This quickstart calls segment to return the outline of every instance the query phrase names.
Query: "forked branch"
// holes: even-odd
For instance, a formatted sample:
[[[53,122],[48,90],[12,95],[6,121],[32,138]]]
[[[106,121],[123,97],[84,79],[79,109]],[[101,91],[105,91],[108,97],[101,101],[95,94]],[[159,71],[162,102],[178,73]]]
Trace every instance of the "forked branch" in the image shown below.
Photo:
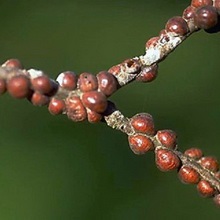
[[[147,113],[139,113],[130,118],[125,117],[108,98],[119,89],[135,80],[143,82],[152,82],[157,76],[158,66],[159,62],[163,61],[173,50],[193,33],[202,29],[209,33],[215,33],[220,31],[220,0],[192,0],[191,5],[184,10],[182,16],[177,16],[168,20],[164,28],[159,35],[148,40],[145,46],[146,50],[145,54],[128,59],[110,68],[106,71],[99,72],[96,76],[90,73],[86,72],[77,75],[71,71],[60,73],[56,80],[52,80],[40,70],[31,69],[26,70],[17,59],[11,59],[5,62],[0,68],[0,95],[7,91],[12,97],[20,99],[27,98],[34,106],[47,106],[50,113],[54,115],[62,114],[66,114],[68,118],[76,122],[87,120],[92,123],[103,121],[110,127],[121,131],[127,135],[130,148],[136,154],[143,154],[149,151],[154,151],[156,165],[162,171],[177,170],[179,177],[183,183],[197,184],[197,188],[201,195],[205,197],[213,197],[216,204],[220,207],[220,176],[219,165],[217,161],[214,157],[204,156],[201,150],[197,148],[191,148],[182,153],[178,150],[177,137],[174,131],[170,130],[155,130],[154,122],[152,116]]]

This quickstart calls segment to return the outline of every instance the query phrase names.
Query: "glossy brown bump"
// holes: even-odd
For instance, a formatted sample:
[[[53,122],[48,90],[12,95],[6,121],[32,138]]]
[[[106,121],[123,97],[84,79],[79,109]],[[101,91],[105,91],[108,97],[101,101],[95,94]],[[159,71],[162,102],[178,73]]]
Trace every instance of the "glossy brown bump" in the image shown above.
[[[165,147],[174,149],[176,147],[177,137],[176,133],[174,131],[170,130],[161,130],[157,132],[156,137],[160,144]]]
[[[179,168],[181,164],[180,160],[177,155],[176,155],[172,152],[168,150],[164,149],[157,149],[155,153],[155,161],[158,168],[159,169],[162,171],[169,171],[174,170]]]
[[[162,29],[159,33],[159,37],[161,37],[167,35],[167,33],[166,29]]]
[[[106,97],[102,92],[94,91],[89,91],[91,92],[87,92],[83,93],[82,98],[82,102],[84,105],[86,107],[98,113],[102,113],[106,110],[107,106],[107,101]]]
[[[7,83],[7,89],[10,95],[14,97],[19,99],[28,97],[28,96],[30,93],[30,83],[29,79],[25,76],[23,75],[18,75],[20,76],[15,76],[10,79],[9,80]]]
[[[62,77],[62,79],[60,83],[62,88],[64,88],[68,90],[72,90],[76,89],[77,85],[77,77],[75,73],[71,71],[66,71],[60,74]]]
[[[185,155],[191,158],[196,159],[200,159],[203,155],[203,153],[201,149],[197,148],[189,148],[191,149],[187,149],[184,153]]]
[[[44,75],[42,76],[37,77],[33,79],[32,78],[31,84],[32,82],[32,86],[34,90],[39,92],[43,94],[47,94],[51,92],[53,88],[53,84],[51,80],[50,80],[48,76]]]
[[[170,18],[166,24],[166,27],[165,27],[168,32],[172,32],[177,34],[178,35],[182,36],[186,35],[189,31],[189,30],[188,26],[186,22],[182,17],[179,16],[173,17],[171,19]]]
[[[203,6],[208,5],[212,5],[213,3],[213,1],[211,0],[192,0],[191,3],[192,6],[197,8]]]
[[[188,166],[182,166],[179,171],[178,174],[179,177],[182,182],[188,184],[195,184],[199,182],[200,178],[200,177],[197,171],[192,168]]]
[[[196,8],[192,6],[188,6],[183,12],[183,18],[187,20],[194,19],[194,15]]]
[[[104,93],[106,96],[110,96],[111,95],[117,90],[118,86],[118,82],[116,78],[110,73],[106,71],[102,71],[97,74],[98,83],[98,87],[100,91]]]
[[[199,162],[201,165],[203,167],[213,172],[214,172],[218,171],[219,167],[219,164],[216,158],[209,156],[205,157],[202,157],[199,161]]]
[[[158,35],[157,37],[153,37],[149,39],[146,43],[145,47],[147,48],[151,47],[155,47],[158,43],[159,39]]]
[[[76,122],[83,121],[87,118],[87,115],[86,110],[84,106],[81,101],[81,99],[77,96],[69,96],[65,101],[66,109],[66,113],[69,119],[70,119]]]
[[[192,6],[188,6],[183,12],[183,17],[186,21],[190,32],[198,31],[199,29],[195,24],[194,20],[194,16],[195,14],[196,8]]]
[[[65,108],[65,103],[62,99],[52,98],[49,104],[48,109],[51,114],[54,115],[62,114],[64,112]]]
[[[135,115],[131,118],[130,122],[132,126],[136,132],[139,132],[150,135],[154,135],[155,133],[154,123],[153,118],[150,114],[146,113],[140,113]]]
[[[18,59],[10,59],[6,61],[2,66],[5,66],[11,68],[23,69],[23,65],[21,63]]]
[[[154,147],[153,143],[149,138],[144,135],[140,134],[134,134],[136,135],[132,135],[128,136],[128,139],[129,145],[132,151],[136,154],[143,154],[150,150],[152,150]]]
[[[0,79],[0,95],[5,93],[7,90],[6,81],[4,79]]]
[[[118,75],[120,73],[121,69],[120,65],[116,65],[112,67],[107,71],[110,73],[114,75]]]
[[[197,185],[197,189],[200,194],[202,195],[200,196],[206,197],[210,197],[214,195],[215,191],[215,190],[208,181],[204,180],[201,180]]]
[[[35,92],[31,95],[31,99],[29,100],[31,101],[33,105],[38,106],[43,106],[49,104],[50,98],[47,96],[43,94],[40,94],[42,93],[35,91],[37,92]]]
[[[81,73],[79,76],[78,82],[79,88],[82,92],[87,92],[95,90],[99,89],[98,88],[98,82],[96,76],[90,73],[84,72],[85,73]]]
[[[216,25],[210,28],[204,30],[205,32],[211,34],[220,32],[220,11],[219,9],[218,21]]]
[[[218,14],[216,8],[215,8],[211,6],[203,6],[205,7],[198,8],[195,13],[194,18],[195,25],[200,28],[205,29],[209,29],[215,26],[218,22]]]
[[[158,71],[158,66],[157,64],[153,64],[153,65],[146,67],[144,67],[138,75],[137,74],[136,80],[142,82],[146,83],[149,82],[154,81],[152,80],[156,79]]]
[[[89,108],[85,109],[87,110],[87,118],[90,123],[96,123],[101,121],[102,117],[102,115],[96,112],[89,109]]]

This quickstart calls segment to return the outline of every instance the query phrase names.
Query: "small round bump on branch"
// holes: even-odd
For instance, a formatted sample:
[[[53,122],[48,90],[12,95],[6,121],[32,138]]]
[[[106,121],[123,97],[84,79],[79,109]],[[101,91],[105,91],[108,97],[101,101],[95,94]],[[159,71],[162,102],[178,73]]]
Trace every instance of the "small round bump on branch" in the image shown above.
[[[118,75],[120,73],[121,69],[121,68],[120,64],[113,66],[107,71],[110,73],[114,75]]]
[[[179,16],[175,16],[168,20],[167,24],[166,22],[166,27],[165,27],[167,32],[172,32],[180,36],[182,36],[186,35],[189,31],[189,30],[188,26],[186,22],[183,18]]]
[[[202,195],[200,196],[206,197],[210,197],[214,195],[215,191],[215,190],[208,181],[204,180],[199,180],[201,181],[197,184],[197,188],[198,192]]]
[[[34,106],[43,106],[49,104],[50,99],[49,98],[49,97],[45,95],[40,93],[40,92],[37,91],[33,93],[29,99]]]
[[[201,149],[197,148],[189,148],[191,149],[187,149],[184,153],[184,155],[185,155],[191,158],[198,160],[199,159],[203,156],[203,151],[202,153]]]
[[[131,149],[134,153],[139,155],[144,154],[148,151],[154,149],[154,145],[152,141],[146,136],[142,134],[137,134],[133,135],[129,135],[128,138],[129,145]]]
[[[24,75],[17,75],[8,80],[7,85],[7,89],[9,93],[12,97],[20,99],[28,97],[31,91],[30,88],[30,82],[28,78]]]
[[[83,121],[87,118],[87,115],[86,110],[81,100],[78,96],[69,96],[65,101],[66,109],[66,113],[69,119],[70,119],[76,122]]]
[[[2,67],[14,68],[19,69],[23,69],[23,65],[21,63],[18,59],[11,59],[7,60],[3,65],[2,63]]]
[[[150,47],[154,47],[158,44],[159,38],[158,36],[154,37],[153,37],[148,40],[145,45],[146,49]]]
[[[4,79],[0,79],[0,95],[4,94],[7,90],[6,81]]]
[[[90,123],[96,123],[101,121],[102,117],[102,115],[96,112],[89,109],[89,108],[85,109],[87,110],[87,118]]]
[[[220,32],[220,8],[219,10],[218,21],[216,25],[208,29],[205,29],[205,32],[210,33],[208,34],[216,33]]]
[[[32,85],[33,89],[34,90],[39,92],[43,94],[47,94],[51,93],[51,92],[53,89],[53,83],[49,78],[48,76],[44,75],[40,76],[39,76],[31,80]]]
[[[176,148],[177,136],[175,132],[171,130],[159,130],[156,135],[156,138],[161,145],[167,148],[175,149]]]
[[[211,5],[213,4],[213,1],[211,0],[192,0],[191,2],[191,6],[198,8],[202,6]]]
[[[79,75],[78,82],[79,89],[83,92],[87,92],[91,91],[99,89],[98,88],[98,82],[96,76],[90,73],[84,72]]]
[[[48,108],[49,112],[53,115],[57,115],[62,114],[65,110],[65,103],[62,99],[52,98],[50,101]]]
[[[214,172],[218,171],[219,167],[219,164],[216,158],[209,156],[205,157],[202,157],[199,161],[199,162],[201,165],[203,167],[213,172]]]
[[[102,92],[94,91],[89,91],[91,92],[87,92],[83,93],[82,98],[82,102],[84,106],[98,113],[102,113],[106,110],[107,106],[107,101],[106,97]]]
[[[187,20],[194,19],[194,14],[196,10],[196,8],[192,6],[188,6],[183,12],[183,18]]]
[[[192,32],[196,30],[198,30],[198,29],[195,25],[194,20],[194,16],[196,9],[196,8],[192,6],[188,6],[183,12],[183,17],[186,21],[188,25],[190,32]]]
[[[67,71],[60,73],[57,78],[56,80],[62,88],[69,90],[73,90],[76,89],[77,85],[77,77],[75,73],[71,71]]]
[[[152,80],[156,79],[158,71],[158,65],[156,64],[152,64],[154,65],[144,67],[138,75],[137,74],[136,80],[142,82],[146,83],[149,82],[154,81]]]
[[[154,135],[155,133],[154,123],[153,118],[150,114],[146,113],[140,113],[135,115],[130,119],[130,123],[133,128],[134,128],[135,132],[138,132],[149,135]]]
[[[162,29],[159,33],[159,37],[167,35],[167,30],[166,29]]]
[[[106,71],[102,71],[97,74],[98,84],[98,86],[99,90],[105,94],[106,96],[110,96],[111,95],[118,89],[119,85],[117,79],[110,73]]]
[[[218,22],[218,14],[216,8],[215,8],[211,6],[204,6],[202,7],[197,9],[194,16],[195,25],[198,27],[206,30],[207,29],[213,28]]]
[[[156,149],[155,154],[155,161],[158,168],[159,169],[164,172],[173,170],[177,169],[181,166],[181,162],[178,156],[173,153],[172,151],[165,149]]]
[[[182,166],[179,171],[178,174],[179,177],[182,182],[188,184],[195,184],[199,182],[200,178],[199,173],[197,171],[192,168],[188,166]]]
[[[215,195],[215,197],[213,199],[214,203],[218,206],[216,207],[220,207],[220,194],[219,194]]]

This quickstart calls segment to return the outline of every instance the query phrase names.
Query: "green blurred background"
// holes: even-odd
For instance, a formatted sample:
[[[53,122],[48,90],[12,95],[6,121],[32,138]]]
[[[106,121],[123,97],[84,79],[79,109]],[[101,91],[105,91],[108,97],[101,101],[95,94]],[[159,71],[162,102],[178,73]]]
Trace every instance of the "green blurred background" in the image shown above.
[[[162,173],[156,169],[152,152],[143,156],[135,156],[128,147],[126,136],[109,128],[103,124],[73,123],[64,116],[55,117],[50,115],[45,108],[34,107],[26,101],[15,100],[6,94],[0,98],[0,220],[66,220],[103,219],[107,220],[178,219],[220,219],[220,213],[211,200],[200,198],[194,187],[181,184],[175,173]],[[21,1],[0,1],[0,59],[2,63],[9,58],[19,58],[27,68],[41,69],[54,78],[63,70],[73,70],[77,72],[88,71],[96,73],[133,56],[143,54],[146,40],[158,34],[170,17],[181,14],[190,1],[178,0],[157,1],[139,0],[133,1],[129,0],[93,1],[85,0]],[[202,31],[193,35],[185,42],[160,65],[158,80],[148,84],[134,83],[119,91],[111,98],[125,115],[129,117],[139,112],[148,112],[154,116],[156,127],[160,129],[170,128],[178,133],[180,150],[195,146],[201,147],[206,155],[214,155],[220,158],[220,146],[219,142],[220,128],[220,104],[219,100],[220,88],[219,55],[220,43],[219,34],[209,35]]]

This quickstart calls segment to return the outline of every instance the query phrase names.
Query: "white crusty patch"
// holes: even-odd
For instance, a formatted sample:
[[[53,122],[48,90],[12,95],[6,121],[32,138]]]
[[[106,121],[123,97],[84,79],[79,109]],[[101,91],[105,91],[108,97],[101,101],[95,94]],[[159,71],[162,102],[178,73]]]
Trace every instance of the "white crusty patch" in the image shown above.
[[[60,73],[56,79],[56,80],[59,84],[60,85],[62,86],[63,80],[63,79],[65,75],[64,73]]]
[[[167,44],[169,45],[170,50],[172,50],[178,46],[182,41],[182,38],[178,36],[174,36],[170,35],[170,40]]]
[[[157,62],[161,59],[166,56],[174,49],[183,41],[183,37],[179,36],[174,36],[173,33],[167,33],[168,37],[169,37],[169,41],[165,41],[164,39],[160,39],[157,45],[147,48],[145,55],[141,56],[140,57],[141,60],[143,64],[148,65],[150,65]]]
[[[27,71],[30,76],[30,78],[34,79],[34,78],[44,75],[43,71],[40,70],[30,69],[28,70]]]
[[[159,47],[151,47],[147,49],[145,55],[140,57],[140,58],[145,65],[151,65],[151,64],[156,62],[157,61],[161,58],[161,48]]]

